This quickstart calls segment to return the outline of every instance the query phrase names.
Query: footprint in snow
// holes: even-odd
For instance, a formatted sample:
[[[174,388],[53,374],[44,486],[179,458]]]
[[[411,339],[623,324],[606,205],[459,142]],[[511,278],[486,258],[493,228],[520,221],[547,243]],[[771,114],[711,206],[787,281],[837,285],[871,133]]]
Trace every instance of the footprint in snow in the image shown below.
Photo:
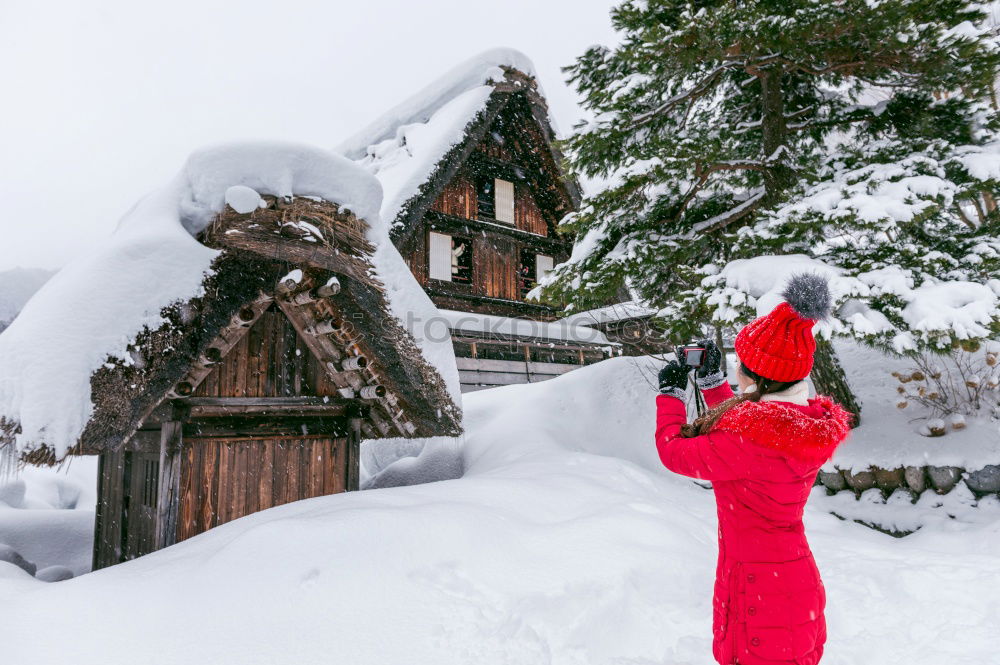
[[[307,588],[313,586],[321,574],[321,570],[314,568],[306,572],[300,579],[300,587]]]

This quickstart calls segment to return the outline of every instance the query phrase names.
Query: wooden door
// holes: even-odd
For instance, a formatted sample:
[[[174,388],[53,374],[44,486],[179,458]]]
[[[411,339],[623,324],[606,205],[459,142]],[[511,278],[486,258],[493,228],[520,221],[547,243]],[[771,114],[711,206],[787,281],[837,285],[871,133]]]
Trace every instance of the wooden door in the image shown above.
[[[228,438],[190,437],[185,439],[181,455],[181,487],[177,524],[177,542],[219,525],[255,512],[294,501],[346,491],[349,486],[349,439],[318,435],[281,438]]]
[[[114,451],[100,455],[98,478],[98,498],[95,525],[93,568],[98,569],[132,559],[155,550],[156,522],[159,482],[159,454],[150,452]]]
[[[125,490],[122,507],[123,507],[122,527],[125,534],[122,547],[123,553],[122,560],[130,560],[155,550],[156,520],[159,477],[159,453],[127,451],[125,455],[123,479]]]

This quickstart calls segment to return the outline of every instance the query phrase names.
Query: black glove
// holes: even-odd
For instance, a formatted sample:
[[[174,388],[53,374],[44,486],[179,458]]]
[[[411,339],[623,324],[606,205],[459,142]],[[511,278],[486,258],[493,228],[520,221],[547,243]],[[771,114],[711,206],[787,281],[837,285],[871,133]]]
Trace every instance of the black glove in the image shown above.
[[[686,387],[688,383],[688,377],[690,369],[674,360],[666,364],[659,372],[659,389],[660,393],[666,395],[683,399],[686,397]]]
[[[725,382],[726,378],[721,370],[722,356],[722,352],[714,342],[709,339],[705,339],[698,342],[706,348],[703,364],[696,371],[696,382],[699,388],[703,390],[711,389],[719,386]]]

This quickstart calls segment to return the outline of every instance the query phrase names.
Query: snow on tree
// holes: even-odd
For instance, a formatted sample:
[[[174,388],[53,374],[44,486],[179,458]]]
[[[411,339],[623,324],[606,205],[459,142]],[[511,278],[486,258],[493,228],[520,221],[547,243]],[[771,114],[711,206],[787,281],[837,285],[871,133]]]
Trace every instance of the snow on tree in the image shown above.
[[[659,309],[675,339],[698,333],[705,322],[746,320],[755,308],[744,291],[741,309],[733,299],[736,288],[720,274],[732,260],[768,255],[798,255],[821,262],[851,286],[839,294],[837,325],[830,329],[894,352],[949,347],[958,339],[983,337],[1000,328],[999,283],[990,279],[1000,266],[1000,216],[994,199],[1000,176],[1000,127],[993,85],[998,67],[997,38],[986,24],[986,4],[948,0],[697,2],[670,0],[627,0],[612,11],[612,21],[622,38],[617,48],[591,47],[567,70],[593,119],[579,125],[565,144],[574,173],[601,185],[561,226],[579,235],[574,256],[551,273],[543,287],[548,296],[567,299],[577,309],[605,303],[623,283]],[[960,317],[921,315],[921,306],[943,302]]]

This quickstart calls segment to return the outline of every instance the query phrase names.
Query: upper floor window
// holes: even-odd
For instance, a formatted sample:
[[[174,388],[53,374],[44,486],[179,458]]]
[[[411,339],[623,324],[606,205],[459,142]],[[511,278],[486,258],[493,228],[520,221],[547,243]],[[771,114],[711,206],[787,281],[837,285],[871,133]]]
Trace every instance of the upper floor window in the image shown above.
[[[478,217],[491,219],[508,224],[515,224],[514,207],[514,183],[503,179],[483,176],[479,178],[476,183],[477,195]]]
[[[476,182],[478,218],[495,218],[495,178],[479,177]]]
[[[519,291],[522,300],[554,266],[554,259],[550,256],[535,253],[529,250],[522,250],[520,264],[518,273]]]
[[[472,278],[472,243],[470,239],[453,236],[430,231],[429,238],[429,278],[465,284],[471,284]]]

